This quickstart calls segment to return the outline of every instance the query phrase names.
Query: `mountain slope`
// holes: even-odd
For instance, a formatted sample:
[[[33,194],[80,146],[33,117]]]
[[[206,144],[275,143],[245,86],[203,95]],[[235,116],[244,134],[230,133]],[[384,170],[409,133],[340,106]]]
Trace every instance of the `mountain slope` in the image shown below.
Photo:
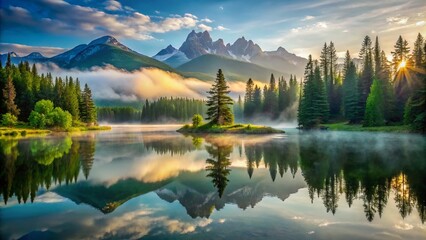
[[[154,59],[144,55],[131,51],[127,51],[117,46],[110,45],[106,44],[97,44],[89,46],[75,56],[65,67],[69,68],[88,69],[92,67],[98,66],[102,67],[103,66],[111,65],[117,68],[126,70],[131,71],[139,69],[143,67],[153,67],[168,71],[176,71],[171,67],[166,64]]]
[[[236,81],[246,81],[250,78],[260,81],[264,82],[268,82],[272,73],[276,76],[282,76],[288,77],[289,74],[282,72],[263,67],[252,63],[237,60],[217,55],[210,54],[206,54],[192,60],[184,64],[177,68],[179,71],[189,73],[201,73],[209,75],[213,77],[216,75],[218,69],[222,69],[224,73],[227,80]]]

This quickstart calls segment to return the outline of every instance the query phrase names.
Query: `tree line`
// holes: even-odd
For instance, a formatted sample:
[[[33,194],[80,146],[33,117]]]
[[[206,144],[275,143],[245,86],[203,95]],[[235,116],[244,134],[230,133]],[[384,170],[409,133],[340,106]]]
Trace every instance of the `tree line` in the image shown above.
[[[243,120],[248,120],[259,117],[265,118],[266,117],[273,120],[278,118],[283,113],[294,107],[297,102],[299,87],[295,76],[291,75],[289,81],[288,81],[283,77],[278,78],[278,84],[273,74],[271,74],[269,85],[264,85],[263,90],[250,78],[246,84],[246,89],[244,99],[244,104],[242,116]],[[294,119],[295,116],[289,115],[288,114],[287,119]]]
[[[65,126],[87,124],[96,124],[96,109],[92,97],[91,89],[86,83],[81,90],[80,81],[71,77],[65,77],[65,79],[58,77],[53,78],[51,73],[43,74],[39,74],[35,64],[31,65],[27,62],[22,62],[15,66],[11,62],[9,53],[5,67],[3,67],[0,61],[0,86],[2,90],[2,96],[0,99],[0,114],[3,114],[2,119],[10,125],[14,125],[18,121],[25,122],[29,121],[30,125],[37,127],[51,127],[56,126],[56,122],[61,125]]]
[[[156,100],[150,101],[147,98],[142,108],[141,117],[141,122],[147,123],[151,122],[172,121],[178,121],[180,122],[189,121],[194,114],[201,114],[206,112],[206,104],[203,100],[184,98],[162,97]]]
[[[363,124],[363,126],[376,126],[408,124],[416,131],[426,132],[426,103],[425,99],[426,93],[425,87],[426,77],[426,43],[423,37],[419,32],[411,52],[408,42],[399,36],[392,52],[392,61],[388,61],[385,53],[380,47],[379,38],[376,37],[374,45],[370,37],[365,35],[359,55],[361,64],[358,68],[347,50],[342,70],[338,71],[336,51],[333,42],[325,43],[318,61],[309,56],[305,71],[299,106],[298,117],[299,126],[306,128],[316,127],[320,124],[344,118],[352,124]]]
[[[98,107],[97,110],[97,120],[100,122],[118,123],[129,122],[140,122],[141,120],[141,110],[133,107]]]

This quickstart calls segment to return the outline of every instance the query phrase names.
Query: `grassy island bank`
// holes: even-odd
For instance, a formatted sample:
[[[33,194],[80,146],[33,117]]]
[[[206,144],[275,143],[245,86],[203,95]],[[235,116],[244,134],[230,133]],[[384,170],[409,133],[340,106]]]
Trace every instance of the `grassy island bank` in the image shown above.
[[[265,126],[261,126],[248,124],[241,124],[225,125],[221,126],[208,123],[203,125],[196,127],[190,125],[186,125],[181,128],[177,130],[177,132],[184,133],[206,133],[210,134],[212,133],[241,134],[265,134],[284,133],[284,131]]]

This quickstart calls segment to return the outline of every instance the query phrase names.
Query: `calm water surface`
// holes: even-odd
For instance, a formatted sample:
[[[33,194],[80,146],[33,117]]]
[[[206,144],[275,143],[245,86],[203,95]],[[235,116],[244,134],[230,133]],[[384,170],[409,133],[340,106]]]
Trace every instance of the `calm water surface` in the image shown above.
[[[233,239],[426,239],[426,137],[415,135],[372,133],[317,132],[301,133],[294,130],[284,134],[261,136],[229,135],[201,136],[185,136],[175,132],[176,126],[115,126],[112,131],[104,132],[51,136],[42,138],[0,139],[0,239]]]

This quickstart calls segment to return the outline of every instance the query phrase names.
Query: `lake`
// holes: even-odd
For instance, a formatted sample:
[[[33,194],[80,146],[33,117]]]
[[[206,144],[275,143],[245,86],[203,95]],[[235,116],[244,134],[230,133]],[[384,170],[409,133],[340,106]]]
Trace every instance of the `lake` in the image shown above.
[[[284,134],[268,135],[235,135],[185,136],[175,132],[178,126],[122,126],[104,132],[90,132],[67,135],[61,134],[40,138],[0,139],[0,239],[238,239],[426,239],[426,138],[420,135],[376,133],[338,132],[302,132],[291,130]]]

